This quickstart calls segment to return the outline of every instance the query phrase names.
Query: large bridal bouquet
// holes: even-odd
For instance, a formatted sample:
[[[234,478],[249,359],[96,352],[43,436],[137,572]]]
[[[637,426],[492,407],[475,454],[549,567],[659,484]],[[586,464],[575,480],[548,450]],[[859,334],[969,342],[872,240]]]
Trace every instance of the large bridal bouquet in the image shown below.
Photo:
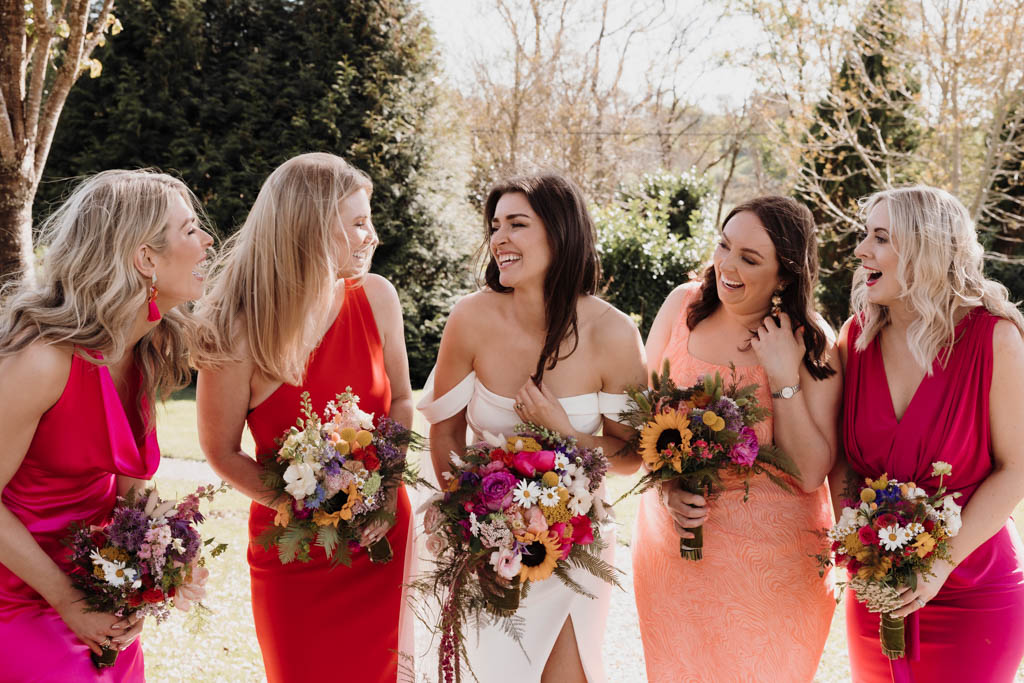
[[[532,424],[518,425],[512,437],[486,435],[487,440],[468,447],[463,457],[452,453],[450,471],[443,473],[442,491],[425,504],[425,530],[428,535],[427,548],[435,556],[435,568],[415,584],[425,598],[436,597],[441,603],[440,624],[436,625],[441,634],[438,678],[448,683],[461,680],[461,659],[465,656],[464,627],[471,618],[477,621],[487,614],[506,621],[505,628],[518,640],[515,620],[511,620],[531,583],[556,577],[576,592],[592,597],[569,573],[574,566],[617,586],[616,569],[599,557],[603,544],[597,525],[607,515],[597,493],[608,466],[601,450],[578,447],[574,441]]]
[[[667,360],[661,375],[652,372],[652,388],[628,390],[630,402],[619,418],[638,432],[632,444],[639,452],[648,471],[628,494],[643,492],[665,481],[679,481],[686,491],[708,495],[721,485],[721,472],[730,471],[745,477],[748,490],[750,475],[764,474],[784,490],[791,491],[790,485],[770,468],[795,477],[799,475],[796,466],[782,451],[769,444],[760,444],[752,426],[767,418],[769,411],[759,404],[756,396],[757,384],[740,386],[734,381],[726,386],[719,373],[703,376],[692,386],[678,387],[670,377]],[[695,527],[693,539],[680,539],[680,554],[684,559],[701,560],[703,553],[703,527]]]
[[[84,593],[87,610],[111,613],[123,617],[133,614],[143,617],[152,616],[159,622],[169,616],[171,606],[200,618],[205,609],[200,601],[205,595],[205,584],[209,573],[205,566],[207,556],[216,557],[226,549],[226,544],[217,544],[205,556],[203,550],[213,542],[213,538],[202,539],[197,526],[205,520],[198,507],[202,499],[210,500],[227,486],[222,484],[220,489],[212,485],[200,487],[179,502],[162,500],[154,487],[137,494],[134,489],[118,501],[112,512],[110,522],[97,526],[72,525],[69,537],[63,542],[70,548],[72,586]],[[103,646],[101,655],[91,654],[92,661],[99,669],[114,666],[119,650]]]
[[[851,577],[847,585],[856,591],[856,597],[872,612],[881,613],[880,636],[882,651],[890,660],[905,656],[904,620],[890,613],[902,605],[898,590],[904,586],[916,589],[918,575],[933,575],[932,567],[937,559],[949,559],[948,540],[958,533],[961,526],[960,507],[954,500],[960,493],[947,494],[941,480],[953,469],[948,463],[934,462],[932,475],[940,478],[939,488],[931,496],[913,482],[904,483],[891,479],[885,474],[875,480],[867,479],[856,500],[848,500],[839,520],[828,532],[835,564],[846,568]],[[833,563],[828,554],[817,556],[823,570]]]
[[[278,493],[274,507],[277,513],[273,524],[256,541],[267,548],[277,545],[280,562],[309,561],[313,544],[322,547],[334,564],[350,565],[352,552],[360,548],[358,541],[366,527],[377,521],[394,522],[394,514],[388,505],[389,498],[401,483],[416,483],[416,476],[407,466],[405,448],[417,438],[410,430],[389,418],[376,419],[358,407],[358,397],[348,388],[325,406],[323,420],[313,409],[308,391],[302,394],[301,417],[278,441],[279,451],[264,462],[263,485]],[[370,559],[378,564],[392,560],[393,551],[387,538],[383,537],[368,547]]]

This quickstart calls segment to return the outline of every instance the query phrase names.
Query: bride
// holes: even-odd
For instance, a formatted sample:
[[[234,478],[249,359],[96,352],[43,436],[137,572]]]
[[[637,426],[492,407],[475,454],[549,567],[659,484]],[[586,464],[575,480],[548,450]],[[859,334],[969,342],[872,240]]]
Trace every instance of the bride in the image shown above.
[[[529,421],[577,439],[583,447],[602,447],[613,472],[632,473],[640,466],[638,456],[618,454],[631,432],[614,420],[625,405],[625,386],[646,384],[642,340],[631,318],[595,296],[600,276],[594,227],[579,189],[568,179],[555,175],[518,177],[499,184],[490,192],[485,207],[489,256],[484,289],[460,300],[451,312],[442,337],[438,359],[418,407],[429,422],[432,461],[440,482],[451,452],[464,453],[467,424],[478,441],[484,432],[509,434],[516,423]],[[535,583],[517,613],[524,621],[521,648],[498,626],[485,627],[467,641],[471,665],[479,680],[555,681],[599,683],[605,681],[601,650],[612,587],[583,571],[573,569],[573,577],[597,598],[578,595],[556,579]],[[614,531],[609,523],[601,536],[608,545],[602,556],[611,564],[614,559]]]

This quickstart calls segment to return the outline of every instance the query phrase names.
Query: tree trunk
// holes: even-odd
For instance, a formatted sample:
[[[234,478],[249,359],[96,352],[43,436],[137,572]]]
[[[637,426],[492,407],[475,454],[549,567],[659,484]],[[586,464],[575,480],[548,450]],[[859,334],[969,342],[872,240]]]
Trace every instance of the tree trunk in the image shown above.
[[[34,261],[32,246],[32,205],[34,193],[33,189],[19,173],[0,170],[0,285],[23,276],[32,277]]]

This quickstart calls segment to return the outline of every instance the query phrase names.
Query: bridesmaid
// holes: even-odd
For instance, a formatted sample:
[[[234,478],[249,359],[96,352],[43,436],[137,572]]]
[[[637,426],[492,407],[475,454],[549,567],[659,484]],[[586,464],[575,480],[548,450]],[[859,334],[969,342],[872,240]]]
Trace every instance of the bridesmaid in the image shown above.
[[[759,399],[773,414],[754,428],[761,443],[773,441],[797,462],[802,477],[789,482],[795,493],[787,493],[764,477],[752,478],[747,502],[742,480],[726,477],[725,488],[710,501],[672,486],[644,494],[638,511],[633,557],[635,593],[649,681],[656,683],[675,681],[812,681],[827,637],[835,605],[829,579],[820,579],[813,555],[822,549],[816,531],[830,526],[831,512],[825,479],[833,464],[838,441],[837,420],[841,388],[828,339],[830,331],[813,309],[813,291],[818,269],[814,221],[806,207],[784,197],[761,197],[736,207],[725,219],[719,243],[702,281],[681,285],[667,298],[652,327],[646,347],[650,371],[659,371],[668,358],[673,380],[682,385],[691,384],[701,375],[718,371],[728,380],[732,363],[741,384],[757,383]],[[678,539],[693,537],[687,529],[704,524],[704,559],[696,562],[680,558]]]
[[[411,519],[409,500],[403,487],[390,493],[396,520],[393,526],[367,529],[361,544],[368,545],[386,534],[395,553],[392,562],[372,565],[366,552],[354,553],[351,567],[332,567],[321,547],[313,546],[311,562],[282,565],[274,548],[267,550],[253,541],[274,521],[273,494],[262,486],[258,461],[241,450],[241,436],[246,422],[254,438],[258,458],[272,457],[278,439],[298,418],[301,394],[308,391],[317,412],[348,386],[359,396],[362,410],[411,426],[412,398],[399,297],[389,281],[368,273],[377,240],[370,216],[370,178],[335,155],[316,153],[299,155],[281,165],[266,180],[243,227],[229,243],[211,279],[213,284],[197,310],[201,327],[194,355],[200,369],[197,396],[200,443],[214,471],[251,499],[249,561],[254,620],[269,682],[320,680],[397,681],[399,667],[398,652],[411,652],[411,621],[403,634],[410,642],[400,642],[400,625]]]
[[[8,296],[0,312],[0,488],[0,641],[6,654],[0,667],[0,681],[144,681],[143,653],[138,639],[143,620],[88,611],[66,573],[70,568],[62,542],[71,523],[100,524],[108,519],[116,498],[153,476],[159,462],[152,402],[187,383],[189,375],[184,332],[188,314],[177,307],[201,295],[206,252],[213,242],[197,221],[197,202],[182,182],[166,175],[143,171],[106,171],[83,181],[47,222],[42,240],[49,247],[35,283],[24,281]],[[90,662],[89,651],[99,654],[102,645],[122,650],[114,666],[100,671]]]
[[[903,607],[894,613],[907,618],[908,657],[890,663],[879,648],[879,615],[870,613],[849,593],[846,600],[847,632],[854,681],[1012,681],[1024,654],[1024,547],[1009,516],[1024,494],[1024,425],[1019,416],[1024,399],[1024,317],[1008,300],[1007,289],[983,276],[983,250],[968,211],[949,192],[920,185],[876,193],[865,201],[866,236],[854,252],[861,262],[852,293],[854,315],[841,330],[839,349],[846,372],[843,415],[844,455],[832,476],[835,484],[849,468],[857,479],[887,475],[934,492],[939,480],[930,474],[933,461],[950,462],[953,474],[943,479],[950,492],[959,492],[963,525],[951,542],[951,562],[937,561],[933,577],[919,576],[916,589],[904,588]]]

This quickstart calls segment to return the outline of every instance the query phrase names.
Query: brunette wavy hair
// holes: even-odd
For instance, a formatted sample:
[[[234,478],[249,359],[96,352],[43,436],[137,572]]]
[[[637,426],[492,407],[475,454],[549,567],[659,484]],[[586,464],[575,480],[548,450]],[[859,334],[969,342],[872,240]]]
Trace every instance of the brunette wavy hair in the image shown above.
[[[484,273],[485,285],[495,292],[508,293],[513,289],[501,285],[499,268],[489,248],[490,228],[499,198],[508,193],[522,193],[545,227],[552,259],[543,284],[547,333],[533,378],[539,384],[545,371],[553,369],[559,361],[569,357],[578,346],[577,300],[581,295],[596,295],[601,273],[599,258],[596,247],[596,231],[581,191],[575,183],[561,175],[545,174],[533,176],[520,176],[504,180],[492,188],[485,203],[485,240],[483,249],[488,261]],[[573,344],[568,351],[559,356],[562,343],[571,338]]]
[[[823,321],[815,310],[813,293],[817,280],[819,268],[817,250],[816,228],[812,214],[807,207],[787,197],[770,195],[755,198],[737,206],[725,217],[721,229],[736,215],[743,212],[750,212],[756,215],[768,234],[776,250],[780,278],[785,286],[781,293],[781,308],[793,321],[794,329],[802,326],[806,352],[802,362],[814,378],[823,379],[836,373],[827,361],[828,338],[822,327]],[[690,330],[714,312],[720,304],[714,267],[710,264],[705,271],[699,294],[691,304],[687,314],[687,325]]]

